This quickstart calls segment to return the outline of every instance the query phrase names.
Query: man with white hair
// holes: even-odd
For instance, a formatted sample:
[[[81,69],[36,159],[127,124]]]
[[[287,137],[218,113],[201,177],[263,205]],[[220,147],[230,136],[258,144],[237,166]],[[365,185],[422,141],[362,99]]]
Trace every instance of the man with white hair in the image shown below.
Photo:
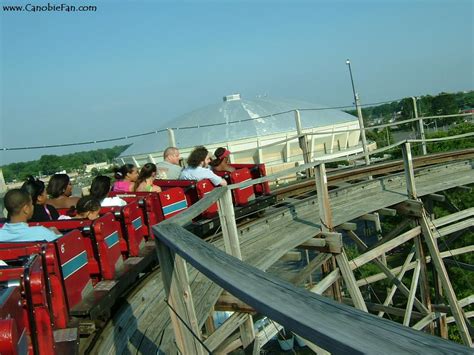
[[[174,147],[169,147],[165,149],[163,156],[164,160],[157,164],[157,178],[162,179],[168,179],[175,180],[179,178],[182,168],[179,164],[180,158],[180,154],[178,148]]]

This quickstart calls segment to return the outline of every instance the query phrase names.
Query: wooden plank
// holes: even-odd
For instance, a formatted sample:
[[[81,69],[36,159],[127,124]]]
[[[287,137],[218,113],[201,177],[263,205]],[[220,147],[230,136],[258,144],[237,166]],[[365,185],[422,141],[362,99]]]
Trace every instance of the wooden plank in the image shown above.
[[[412,239],[421,233],[421,228],[418,226],[385,243],[376,247],[361,255],[349,262],[352,270],[353,270],[361,266],[378,257],[384,253]]]
[[[429,194],[425,196],[427,198],[433,200],[431,201],[443,202],[447,199],[446,198],[444,195],[436,194],[432,193],[434,194]]]
[[[413,329],[419,330],[423,330],[426,326],[430,324],[434,321],[440,317],[441,317],[441,313],[437,312],[431,312],[412,326]]]
[[[299,285],[309,278],[310,275],[316,270],[321,267],[322,264],[328,261],[331,256],[331,254],[325,253],[320,253],[313,259],[301,270],[289,281],[295,285]]]
[[[290,251],[280,258],[280,261],[289,262],[301,261],[302,260],[302,256],[301,251]]]
[[[474,227],[474,218],[472,218],[453,224],[449,225],[445,227],[437,229],[438,228],[432,230],[435,230],[433,232],[436,238],[442,237],[462,230]]]
[[[369,276],[363,279],[357,280],[357,283],[359,287],[382,280],[388,277],[385,273],[380,273],[375,275]],[[456,255],[464,254],[470,252],[474,252],[474,245],[464,247],[441,253],[441,257],[444,258],[450,257]],[[401,271],[402,266],[401,266],[390,269],[391,273],[395,274]],[[407,267],[407,271],[413,269],[415,266],[415,262],[411,262]],[[426,260],[427,264],[431,261],[431,257],[427,255]]]
[[[474,207],[473,207],[458,212],[447,215],[448,216],[441,217],[437,219],[432,222],[435,227],[439,228],[445,225],[453,223],[463,219],[469,218],[474,216]]]
[[[408,298],[406,309],[403,322],[403,325],[408,326],[409,326],[410,322],[412,309],[418,284],[419,277],[421,268],[419,259],[418,261],[417,259],[416,264],[412,278],[412,280],[409,297]]]
[[[396,209],[388,208],[382,208],[377,211],[380,215],[389,216],[395,216],[397,213]]]
[[[205,340],[205,344],[209,350],[213,351],[217,349],[220,345],[227,338],[238,328],[245,322],[247,318],[245,314],[235,313],[225,320],[225,321],[219,328]]]
[[[422,209],[423,205],[421,202],[414,200],[406,200],[394,205],[394,207],[397,211],[399,214],[404,215],[415,217],[421,217]]]
[[[323,297],[292,286],[292,285],[240,261],[196,237],[179,226],[170,224],[153,226],[158,239],[184,258],[202,273],[240,299],[256,309],[260,313],[265,314],[286,328],[319,345],[332,353],[349,352],[355,354],[389,352],[393,353],[408,352],[425,352],[427,347],[435,353],[451,353],[456,352],[468,354],[472,351],[460,345],[451,343],[433,336],[418,332],[395,323],[335,302]]]
[[[227,292],[223,292],[223,293],[219,298],[216,303],[214,307],[216,311],[229,311],[245,313],[255,313],[254,309]]]
[[[435,266],[441,281],[442,286],[450,305],[451,311],[455,319],[462,339],[465,345],[472,347],[473,343],[469,333],[462,309],[458,303],[456,295],[452,286],[444,264],[438,248],[436,240],[433,236],[426,214],[423,214],[422,218],[420,218],[420,224],[423,231],[423,236],[430,253],[433,263]]]
[[[474,316],[474,311],[469,311],[471,312],[465,312],[466,319],[467,318],[473,318]],[[448,323],[453,323],[455,322],[455,318],[452,316],[448,317],[446,319],[447,324]]]
[[[399,273],[396,278],[398,280],[401,282],[408,267],[415,253],[413,251],[408,254],[402,267]],[[391,304],[394,295],[396,290],[397,290],[397,285],[398,284],[394,283],[391,288],[386,297],[383,303],[384,306],[387,306]],[[380,311],[378,314],[379,317],[383,317],[384,313],[384,311]]]
[[[413,163],[410,143],[406,142],[406,143],[402,145],[402,151],[403,159],[405,174],[408,197],[411,199],[416,199],[417,195],[415,183],[415,179]]]
[[[335,227],[345,230],[353,230],[353,231],[357,229],[357,224],[352,222],[345,222],[347,223],[343,223]]]
[[[408,298],[410,297],[410,290],[401,282],[401,278],[396,277],[384,263],[380,260],[376,258],[373,261],[382,271],[388,278],[400,291],[402,293]],[[348,230],[348,235],[356,242],[361,250],[367,250],[367,245],[353,232]],[[428,308],[421,302],[416,298],[414,300],[416,308],[425,314],[430,312]]]
[[[366,305],[359,288],[356,283],[354,275],[350,267],[345,251],[341,251],[343,252],[335,256],[340,271],[348,289],[350,295],[354,302],[356,308],[361,310],[365,312],[368,312]]]
[[[163,280],[168,299],[170,316],[175,335],[176,343],[182,353],[205,354],[204,349],[195,337],[200,337],[200,330],[198,326],[195,311],[193,305],[191,292],[186,269],[185,262],[181,257],[174,255],[167,246],[157,241],[157,248]],[[187,323],[184,326],[183,322]]]
[[[428,311],[430,312],[432,311],[431,296],[431,291],[429,283],[429,279],[427,266],[425,253],[422,241],[421,236],[417,236],[414,240],[415,252],[420,265],[419,278],[419,282],[420,296],[423,303]],[[430,333],[434,335],[434,326],[432,323],[429,328]],[[416,273],[416,266],[415,271]]]
[[[326,164],[322,163],[314,167],[316,185],[318,205],[319,207],[319,214],[321,226],[321,231],[331,231],[333,228],[333,220],[331,207],[329,199],[326,170],[324,165]]]
[[[309,290],[309,291],[317,294],[321,294],[327,290],[331,285],[339,279],[340,275],[339,269],[336,269],[332,271],[324,278]]]
[[[218,201],[219,211],[219,217],[221,225],[224,244],[227,253],[241,260],[242,258],[239,238],[232,199],[231,190],[224,186],[225,192]],[[239,326],[243,346],[246,347],[254,341],[255,335],[253,325],[252,316],[248,314],[244,315],[245,321]]]

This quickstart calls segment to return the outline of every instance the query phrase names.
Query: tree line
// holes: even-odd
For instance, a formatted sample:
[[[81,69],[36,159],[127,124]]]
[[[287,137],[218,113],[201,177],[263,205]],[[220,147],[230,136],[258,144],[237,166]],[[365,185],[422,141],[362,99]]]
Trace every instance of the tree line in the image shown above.
[[[39,160],[24,162],[13,163],[2,166],[4,177],[6,182],[11,182],[15,180],[20,181],[24,180],[29,175],[39,176],[50,175],[63,170],[69,173],[75,171],[82,172],[86,164],[90,164],[102,162],[111,162],[121,154],[130,145],[122,145],[109,148],[79,152],[63,155],[42,155]]]
[[[419,116],[428,116],[456,114],[469,109],[474,109],[474,90],[467,92],[449,93],[443,92],[435,96],[429,95],[422,96],[417,98],[417,108]],[[409,119],[414,117],[414,106],[412,97],[407,97],[399,101],[395,101],[376,106],[362,108],[364,121],[368,123],[381,118],[384,123],[391,119],[398,121]],[[357,116],[356,110],[348,110],[347,113]],[[438,123],[443,124],[445,123],[442,118]],[[454,121],[461,121],[461,118]],[[448,121],[453,122],[453,120]]]

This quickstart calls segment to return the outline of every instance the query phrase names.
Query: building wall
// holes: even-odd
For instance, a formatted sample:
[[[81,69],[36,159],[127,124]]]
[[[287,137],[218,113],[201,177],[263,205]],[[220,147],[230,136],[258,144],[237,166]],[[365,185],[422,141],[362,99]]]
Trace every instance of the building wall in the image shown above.
[[[283,163],[299,163],[303,162],[303,156],[297,138],[289,140],[291,137],[295,137],[297,134],[296,130],[286,132],[226,142],[218,142],[205,146],[212,154],[216,148],[224,146],[232,152],[231,161],[235,163],[264,163],[269,166],[276,165]],[[359,144],[360,131],[358,131],[359,125],[357,120],[324,127],[305,129],[303,132],[308,134],[317,133],[317,135],[308,135],[308,139],[311,150],[311,158],[314,159],[324,156],[329,157],[347,156],[346,155],[359,153],[363,150]],[[148,162],[157,163],[163,160],[163,151],[152,152],[152,153],[121,157],[116,160],[118,164],[132,163],[137,166],[141,166]],[[189,154],[195,147],[180,147],[181,155],[185,161]],[[345,130],[355,130],[346,133]]]

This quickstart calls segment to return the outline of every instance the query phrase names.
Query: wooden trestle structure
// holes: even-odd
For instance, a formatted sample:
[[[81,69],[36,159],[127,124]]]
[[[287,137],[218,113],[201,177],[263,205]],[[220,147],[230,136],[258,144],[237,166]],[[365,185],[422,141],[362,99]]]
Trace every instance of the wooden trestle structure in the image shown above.
[[[329,192],[324,162],[314,162],[265,178],[217,189],[187,210],[171,219],[153,227],[159,258],[161,279],[155,271],[128,298],[129,304],[103,332],[93,353],[147,353],[186,354],[225,353],[240,347],[256,355],[266,341],[282,327],[304,338],[311,349],[320,354],[367,353],[373,354],[388,353],[473,354],[472,329],[468,320],[473,314],[462,309],[474,302],[474,296],[458,301],[442,259],[474,251],[474,246],[440,252],[436,239],[474,225],[474,207],[436,220],[431,220],[420,197],[442,198],[435,192],[474,183],[474,166],[471,159],[414,170],[409,141],[402,144],[404,173],[373,179]],[[317,197],[283,203],[262,219],[238,228],[235,220],[230,190],[308,169],[315,178]],[[297,247],[319,251],[290,283],[264,272],[289,251]],[[205,242],[182,227],[217,201],[223,238],[212,243]],[[381,213],[406,215],[406,221],[369,247],[356,235],[353,220],[361,218],[373,221],[379,233]],[[392,285],[382,303],[366,302],[359,288],[383,279],[391,280]],[[391,269],[384,254],[402,245],[410,245],[411,249],[402,265]],[[342,242],[342,229],[356,242],[361,255],[349,261]],[[224,306],[236,310],[217,330],[213,327],[212,312]],[[379,274],[357,280],[353,271],[370,262],[381,269]],[[447,341],[447,324],[450,320],[455,322],[465,346]],[[252,315],[257,312],[274,321],[256,333]],[[433,272],[435,293],[446,298],[449,304],[436,304],[430,295],[429,271]],[[318,268],[323,270],[324,278],[308,289],[300,287]],[[390,306],[396,290],[407,298],[406,309]],[[382,317],[387,313],[403,318],[403,325]],[[402,281],[404,275],[413,269],[411,285],[405,285]]]

